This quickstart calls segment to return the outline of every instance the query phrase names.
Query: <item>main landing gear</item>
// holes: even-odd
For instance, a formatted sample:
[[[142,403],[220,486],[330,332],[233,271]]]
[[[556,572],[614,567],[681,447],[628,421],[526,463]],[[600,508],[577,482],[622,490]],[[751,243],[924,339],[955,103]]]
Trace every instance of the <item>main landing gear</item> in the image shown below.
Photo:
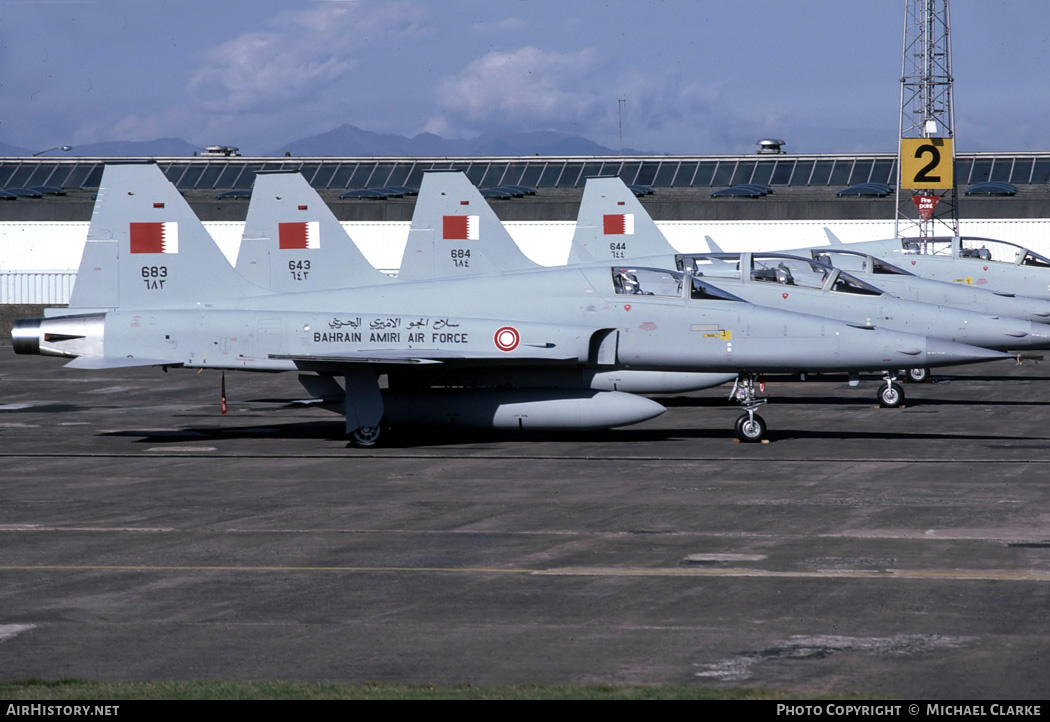
[[[381,436],[381,426],[365,426],[359,427],[351,431],[349,435],[350,439],[352,445],[359,448],[371,448],[377,445]]]
[[[376,446],[380,439],[384,407],[376,372],[373,368],[365,366],[358,367],[352,366],[344,372],[345,394],[346,433],[354,447],[369,448]]]
[[[729,398],[745,407],[746,413],[742,414],[735,422],[734,432],[737,439],[743,443],[755,443],[760,442],[766,437],[767,425],[763,418],[754,412],[769,400],[765,398],[758,398],[756,392],[758,384],[758,378],[756,374],[740,374],[734,384]]]
[[[924,383],[930,380],[931,372],[929,368],[920,367],[918,368],[908,368],[904,374],[908,382],[913,383]]]

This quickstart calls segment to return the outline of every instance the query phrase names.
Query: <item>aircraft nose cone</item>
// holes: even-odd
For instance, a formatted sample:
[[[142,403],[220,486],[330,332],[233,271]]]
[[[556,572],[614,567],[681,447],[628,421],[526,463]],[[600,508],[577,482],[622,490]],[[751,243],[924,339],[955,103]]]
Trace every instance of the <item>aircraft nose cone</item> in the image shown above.
[[[1026,339],[1028,347],[1045,348],[1050,344],[1050,327],[1044,324],[1036,323],[1031,323],[1032,328]]]
[[[926,352],[928,366],[961,364],[990,361],[1012,358],[1010,354],[990,349],[986,349],[936,338],[928,338]]]

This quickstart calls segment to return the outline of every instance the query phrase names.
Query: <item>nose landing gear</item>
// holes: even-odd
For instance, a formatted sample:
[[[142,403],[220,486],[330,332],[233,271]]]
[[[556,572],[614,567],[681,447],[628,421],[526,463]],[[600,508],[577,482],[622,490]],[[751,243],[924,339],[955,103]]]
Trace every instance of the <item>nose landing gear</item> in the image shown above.
[[[763,418],[754,412],[769,400],[765,398],[757,398],[756,388],[759,384],[757,374],[740,374],[734,384],[729,398],[745,407],[746,413],[742,414],[735,422],[734,432],[737,440],[743,443],[757,443],[764,440],[767,432],[767,425]]]
[[[877,400],[880,407],[887,408],[896,408],[902,406],[905,400],[905,393],[903,387],[896,382],[896,376],[891,373],[884,377],[885,385],[881,386],[877,393]]]

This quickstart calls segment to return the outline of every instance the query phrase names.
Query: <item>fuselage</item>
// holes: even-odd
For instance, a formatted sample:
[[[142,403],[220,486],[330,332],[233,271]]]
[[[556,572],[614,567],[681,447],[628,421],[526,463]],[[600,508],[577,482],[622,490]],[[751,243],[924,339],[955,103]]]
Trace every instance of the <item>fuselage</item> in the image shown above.
[[[607,266],[515,272],[498,276],[388,284],[376,287],[261,296],[202,306],[124,309],[93,316],[93,332],[76,339],[77,332],[62,332],[60,318],[47,319],[51,327],[22,328],[23,346],[36,333],[41,348],[54,355],[96,355],[108,358],[140,357],[193,367],[281,370],[370,357],[377,366],[400,362],[416,353],[421,357],[445,355],[459,363],[477,353],[481,366],[494,354],[503,366],[521,358],[521,365],[592,365],[635,370],[738,373],[843,370],[952,364],[1000,357],[995,353],[912,334],[753,305],[704,285],[701,281],[671,271],[611,268]],[[641,289],[616,284],[624,270],[641,280]],[[101,336],[99,343],[88,343],[95,333]]]
[[[847,244],[847,247],[875,255],[920,276],[936,280],[967,285],[1046,300],[1050,298],[1050,260],[1016,244],[989,239],[957,237],[953,239],[936,239],[929,241],[906,239],[893,239]]]

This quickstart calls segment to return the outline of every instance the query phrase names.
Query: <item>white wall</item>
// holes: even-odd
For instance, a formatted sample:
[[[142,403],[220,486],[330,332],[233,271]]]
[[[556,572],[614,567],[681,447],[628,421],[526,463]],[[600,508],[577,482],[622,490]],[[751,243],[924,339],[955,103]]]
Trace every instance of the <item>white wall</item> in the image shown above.
[[[88,222],[23,222],[0,224],[0,303],[66,303],[53,297],[68,292],[69,284],[60,278],[77,270],[88,230]],[[825,225],[844,242],[856,242],[893,236],[893,221],[829,221],[810,221],[671,221],[657,224],[675,247],[682,252],[709,251],[705,236],[710,236],[724,251],[761,250],[779,250],[826,243]],[[549,266],[566,263],[575,222],[559,222],[507,222],[506,228],[525,254],[538,263]],[[342,223],[371,264],[383,271],[393,271],[399,266],[409,230],[409,222]],[[1012,219],[1008,220],[974,220],[961,222],[962,234],[1008,240],[1045,255],[1050,255],[1050,220]],[[243,222],[205,222],[205,226],[232,264],[238,251]],[[22,277],[27,274],[43,274],[55,276],[44,280]],[[34,300],[42,293],[51,295],[45,300]]]

